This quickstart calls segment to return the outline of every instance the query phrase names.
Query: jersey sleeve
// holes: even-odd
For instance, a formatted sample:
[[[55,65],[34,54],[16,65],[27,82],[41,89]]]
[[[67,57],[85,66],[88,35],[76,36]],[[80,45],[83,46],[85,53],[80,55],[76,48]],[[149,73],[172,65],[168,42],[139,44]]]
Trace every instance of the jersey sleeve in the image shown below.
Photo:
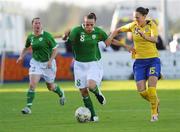
[[[159,36],[158,35],[158,31],[157,27],[155,23],[151,22],[152,23],[151,26],[151,35],[155,37]]]
[[[47,38],[48,43],[52,49],[57,48],[58,45],[57,44],[55,40],[52,36],[52,35],[48,33]]]
[[[108,34],[107,36],[106,32],[104,32],[101,28],[100,31],[100,41],[104,41],[108,38]]]
[[[69,35],[68,42],[71,43],[76,41],[77,37],[76,38],[78,31],[78,29],[77,28],[73,28],[70,33]]]
[[[127,24],[121,27],[120,26],[120,31],[123,32],[131,32],[133,27],[135,23],[133,22],[128,24]]]
[[[27,48],[31,46],[31,38],[29,34],[26,40],[25,47],[26,48]]]

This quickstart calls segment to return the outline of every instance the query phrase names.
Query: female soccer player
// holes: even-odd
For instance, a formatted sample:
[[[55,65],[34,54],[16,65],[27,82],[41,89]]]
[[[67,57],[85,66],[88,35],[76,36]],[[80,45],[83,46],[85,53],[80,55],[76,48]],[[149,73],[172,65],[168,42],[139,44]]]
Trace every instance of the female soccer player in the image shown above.
[[[57,93],[60,98],[60,104],[64,106],[65,100],[65,95],[63,90],[56,84],[54,82],[56,74],[56,65],[55,58],[57,54],[57,45],[55,41],[51,35],[47,32],[42,30],[42,25],[39,17],[32,19],[32,24],[33,32],[27,36],[25,47],[17,60],[17,63],[22,60],[25,55],[27,52],[29,47],[33,48],[32,49],[32,58],[30,62],[29,77],[30,82],[29,83],[29,88],[27,94],[27,104],[25,108],[23,108],[21,112],[24,114],[31,114],[31,108],[33,100],[35,96],[35,89],[37,84],[40,80],[41,76],[46,82],[47,88],[51,91]]]
[[[91,116],[92,114],[91,120],[95,122],[98,121],[98,117],[95,112],[92,101],[91,100],[89,95],[88,90],[94,93],[100,104],[104,105],[106,102],[105,98],[102,93],[99,87],[100,84],[102,79],[103,73],[103,68],[101,62],[101,56],[98,44],[99,41],[104,41],[107,46],[110,45],[113,38],[111,34],[108,38],[106,33],[100,28],[96,26],[95,27],[96,17],[95,13],[91,13],[84,17],[84,22],[83,24],[72,29],[69,36],[69,40],[68,40],[72,46],[75,61],[74,62],[74,70],[75,86],[80,90],[83,100],[85,106],[91,111]]]
[[[156,47],[158,32],[156,25],[152,20],[146,20],[146,17],[149,11],[149,9],[141,7],[138,7],[134,13],[134,22],[130,23],[119,28],[115,31],[116,33],[117,34],[121,32],[132,32],[134,44],[134,49],[135,51],[133,55],[135,59],[135,61],[133,67],[134,76],[136,81],[137,89],[141,96],[145,99],[150,102],[151,106],[151,121],[153,122],[158,120],[158,110],[159,102],[156,91],[156,87],[158,79],[160,76],[161,67],[160,64],[160,59],[157,57],[159,56],[158,51]],[[146,89],[146,82],[148,82],[148,86],[147,84],[148,89]]]

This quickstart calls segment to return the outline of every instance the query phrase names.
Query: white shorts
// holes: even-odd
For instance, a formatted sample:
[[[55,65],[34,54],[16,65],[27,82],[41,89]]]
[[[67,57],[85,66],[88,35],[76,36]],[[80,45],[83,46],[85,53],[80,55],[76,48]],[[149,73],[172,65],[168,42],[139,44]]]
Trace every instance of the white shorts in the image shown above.
[[[80,89],[87,87],[87,81],[90,80],[94,80],[98,86],[99,86],[102,80],[103,74],[103,67],[101,61],[85,62],[79,62],[75,60],[74,63],[74,74],[75,82],[75,86]]]
[[[55,79],[56,73],[56,62],[54,59],[52,62],[52,66],[51,68],[47,68],[47,63],[49,62],[39,62],[32,58],[30,62],[29,75],[35,74],[37,75],[41,75],[42,78],[48,83],[53,83]]]

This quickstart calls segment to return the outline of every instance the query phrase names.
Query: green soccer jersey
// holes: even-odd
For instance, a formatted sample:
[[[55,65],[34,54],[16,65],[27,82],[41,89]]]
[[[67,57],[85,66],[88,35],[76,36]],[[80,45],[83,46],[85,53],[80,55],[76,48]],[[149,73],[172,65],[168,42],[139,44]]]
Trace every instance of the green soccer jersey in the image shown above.
[[[97,27],[94,27],[93,31],[91,33],[87,33],[85,30],[83,25],[79,26],[78,26],[72,29],[71,33],[70,31],[69,40],[70,44],[72,44],[72,47],[74,55],[75,60],[82,62],[87,62],[96,61],[101,59],[101,56],[98,44],[99,41],[105,41],[108,37],[106,33],[101,29]]]
[[[41,62],[45,62],[49,60],[51,56],[53,49],[54,48],[58,45],[57,44],[52,36],[48,32],[42,31],[41,35],[37,36],[34,35],[34,33],[31,33],[27,38],[25,47],[27,48],[31,46],[32,48],[32,57],[36,60]]]

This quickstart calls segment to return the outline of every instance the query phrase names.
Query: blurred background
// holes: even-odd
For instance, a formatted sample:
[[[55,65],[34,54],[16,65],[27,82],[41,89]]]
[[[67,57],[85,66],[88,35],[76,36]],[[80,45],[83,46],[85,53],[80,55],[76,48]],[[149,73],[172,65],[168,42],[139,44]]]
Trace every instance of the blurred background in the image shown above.
[[[20,81],[28,81],[28,75],[29,61],[31,57],[31,53],[27,55],[21,64],[16,64],[16,60],[24,46],[27,35],[32,31],[31,26],[31,20],[35,17],[40,17],[43,24],[43,28],[55,36],[62,35],[66,30],[82,23],[83,16],[90,12],[94,12],[97,16],[97,25],[103,28],[108,33],[109,33],[116,28],[132,21],[132,13],[137,7],[141,6],[151,9],[148,18],[154,20],[158,26],[159,32],[159,40],[156,47],[160,50],[160,55],[162,66],[162,73],[166,79],[176,79],[180,78],[180,27],[180,13],[177,12],[180,7],[180,0],[95,0],[97,1],[89,0],[14,0],[0,0],[0,71],[0,76],[1,84],[5,82]],[[106,49],[102,48],[104,68],[104,80],[116,80],[133,79],[132,68],[133,61],[130,54],[122,47],[112,46]],[[72,58],[71,47],[65,46],[61,40],[62,39],[56,39],[59,44],[59,54],[56,59],[58,67],[57,76],[57,80],[73,80],[73,75],[71,65]],[[131,35],[130,33],[123,33],[118,36],[118,38],[122,43],[126,43],[133,46]]]

